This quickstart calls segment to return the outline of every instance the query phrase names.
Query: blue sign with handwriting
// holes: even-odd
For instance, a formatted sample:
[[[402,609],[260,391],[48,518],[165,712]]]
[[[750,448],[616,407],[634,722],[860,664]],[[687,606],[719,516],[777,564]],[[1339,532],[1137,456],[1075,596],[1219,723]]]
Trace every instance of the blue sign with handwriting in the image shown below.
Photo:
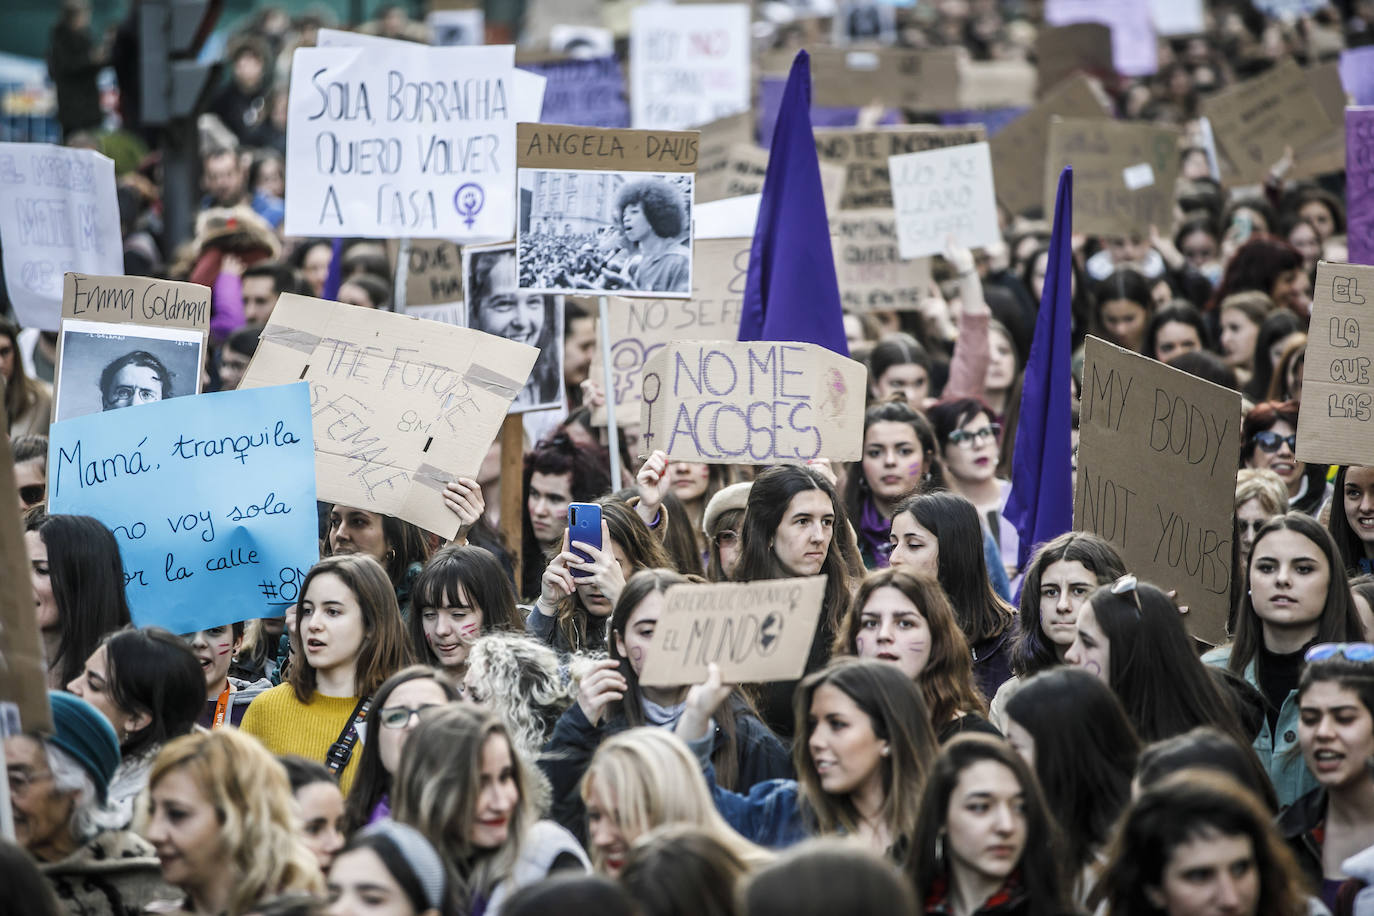
[[[304,383],[204,394],[88,415],[51,425],[48,469],[49,512],[94,516],[115,533],[124,567],[128,602],[135,625],[159,625],[179,634],[252,618],[280,615],[295,600],[304,574],[318,559],[315,464],[309,385]]]

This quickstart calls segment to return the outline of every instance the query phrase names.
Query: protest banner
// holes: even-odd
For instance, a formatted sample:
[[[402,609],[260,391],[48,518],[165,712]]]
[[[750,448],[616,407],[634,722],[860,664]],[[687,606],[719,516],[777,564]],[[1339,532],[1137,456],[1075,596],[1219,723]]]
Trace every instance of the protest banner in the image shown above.
[[[291,294],[282,294],[262,335],[258,348],[240,386],[245,389],[304,380],[310,383],[315,448],[316,482],[320,500],[402,518],[447,539],[457,532],[458,520],[443,504],[440,492],[446,482],[460,476],[475,477],[515,395],[523,388],[538,354],[534,348],[473,330]]]
[[[211,310],[209,288],[198,284],[133,276],[99,276],[68,272],[63,279],[62,317],[90,321],[137,324],[150,326],[194,329],[208,335]]]
[[[750,101],[750,7],[745,4],[662,5],[648,4],[634,7],[631,14],[630,53],[630,79],[631,125],[641,129],[678,130],[695,127],[748,109]]]
[[[840,128],[814,130],[818,155],[822,162],[844,166],[846,170],[845,190],[840,209],[864,209],[893,207],[889,169],[889,157],[900,154],[977,143],[986,140],[986,132],[981,125],[964,127],[909,126],[868,130]]]
[[[903,259],[899,253],[897,239],[897,217],[891,209],[841,211],[830,218],[830,227],[835,267],[843,306],[846,312],[861,312],[876,309],[917,310],[931,289],[932,279],[929,258]]]
[[[612,128],[629,127],[630,119],[624,76],[620,62],[612,55],[595,58],[521,63],[519,69],[542,76],[546,80],[542,113],[536,120],[552,123]]]
[[[1342,84],[1338,64],[1330,61],[1305,68],[1303,72],[1308,85],[1333,127],[1321,139],[1295,150],[1293,165],[1288,177],[1293,180],[1307,179],[1340,172],[1345,169],[1346,142],[1345,123],[1346,94]]]
[[[1349,260],[1356,264],[1374,264],[1374,107],[1357,107],[1348,109],[1345,116],[1346,154],[1347,243]]]
[[[1035,55],[1038,66],[1037,91],[1042,97],[1064,80],[1076,74],[1090,74],[1105,79],[1115,73],[1110,27],[1091,21],[1059,27],[1043,27],[1036,36]]]
[[[1074,167],[1074,232],[1090,235],[1149,237],[1149,226],[1168,227],[1172,220],[1173,194],[1178,172],[1178,130],[1142,122],[1122,122],[1103,119],[1057,118],[1051,120],[1043,181],[1047,213],[1053,210],[1059,173],[1066,164]]]
[[[647,359],[642,372],[641,451],[646,455],[660,448],[673,460],[719,463],[802,463],[819,457],[843,462],[857,459],[861,453],[863,412],[867,388],[866,366],[813,344],[749,341],[672,342]]]
[[[238,390],[170,400],[115,414],[101,413],[51,425],[48,465],[49,512],[94,516],[115,533],[124,567],[126,594],[134,624],[184,633],[258,617],[277,616],[296,599],[306,571],[318,560],[318,527],[309,387],[302,383],[248,391]]]
[[[53,421],[62,421],[92,413],[141,406],[163,400],[200,394],[206,337],[199,330],[164,326],[112,323],[63,319],[59,342],[60,359],[55,372]]]
[[[1046,0],[1044,15],[1046,24],[1053,26],[1065,26],[1083,23],[1098,23],[1108,26],[1111,34],[1111,51],[1115,70],[1122,75],[1136,77],[1154,74],[1158,68],[1157,38],[1152,20],[1150,3],[1139,0]]]
[[[1302,400],[1295,453],[1299,460],[1320,464],[1369,465],[1374,451],[1374,381],[1371,377],[1368,337],[1361,348],[1361,336],[1374,330],[1374,267],[1319,261],[1303,375]]]
[[[520,124],[517,157],[521,203],[517,243],[520,290],[588,295],[613,290],[624,296],[689,296],[691,290],[693,197],[699,135],[693,131],[618,130],[542,124]]]
[[[825,108],[855,108],[873,105],[922,111],[936,111],[960,108],[960,67],[964,52],[955,48],[924,49],[884,48],[857,49],[817,47],[811,50],[813,104]],[[765,64],[764,72],[786,73],[790,66],[792,51],[772,57]]]
[[[699,204],[723,199],[761,193],[766,175],[770,152],[751,143],[734,145],[728,150],[723,168],[714,172],[708,181],[698,174],[696,197]],[[828,163],[819,163],[822,189],[828,212],[838,210],[843,193],[846,173],[844,168]]]
[[[49,331],[58,331],[66,272],[111,275],[123,274],[123,251],[113,161],[99,153],[36,143],[0,143],[0,183],[5,203],[0,209],[0,243],[7,291],[21,326]]]
[[[671,687],[704,682],[711,662],[718,665],[724,682],[733,684],[796,680],[802,676],[816,631],[824,599],[826,576],[816,576],[745,583],[681,584],[670,586],[663,595],[663,604],[638,682],[647,686]]]
[[[1081,74],[1066,79],[1030,110],[990,137],[989,142],[996,184],[997,199],[1015,215],[1043,205],[1043,187],[1050,121],[1053,116],[1084,118],[1109,118],[1112,113],[1111,103],[1096,81]]]
[[[401,286],[403,274],[405,312],[410,313],[413,308],[446,305],[464,302],[461,248],[456,243],[442,239],[412,239],[405,248],[395,240],[388,240],[388,255],[397,266],[396,274],[397,286]],[[403,251],[406,252],[405,265],[398,263]]]
[[[697,171],[698,197],[702,201],[701,190],[703,183],[716,180],[716,176],[727,168],[731,150],[740,145],[754,145],[755,120],[748,111],[727,117],[707,123],[700,128]]]
[[[1232,585],[1232,543],[1235,480],[1240,449],[1241,401],[1240,394],[1090,336],[1086,345],[1078,468],[1074,501],[1074,528],[1095,533],[1117,546],[1130,572],[1167,590],[1177,589],[1179,604],[1191,608],[1182,621],[1194,637],[1214,645],[1225,640]]]
[[[47,691],[46,667],[35,614],[35,600],[31,584],[32,569],[17,505],[9,496],[0,507],[0,580],[5,584],[0,589],[0,722],[5,715],[4,704],[14,704],[18,711],[20,730],[51,731],[51,722]],[[9,437],[0,437],[0,493],[9,494],[17,492],[16,474]]]
[[[608,298],[608,339],[613,382],[612,389],[621,425],[637,424],[641,409],[642,373],[647,359],[673,341],[727,339],[737,336],[752,244],[751,238],[699,239],[694,244],[697,268],[691,299],[646,299]],[[590,377],[599,381],[604,375],[599,347],[592,357]],[[600,407],[593,412],[594,425],[606,425],[606,410]]]
[[[1262,182],[1271,168],[1283,155],[1286,146],[1299,151],[1329,135],[1335,128],[1312,89],[1302,68],[1289,58],[1262,74],[1203,98],[1199,112],[1208,118],[1215,132],[1221,155],[1223,177],[1230,183]]]
[[[952,236],[958,245],[969,248],[991,248],[1001,243],[989,146],[983,142],[973,144],[892,156],[889,166],[901,257],[909,259],[938,254],[945,250],[948,238]]]
[[[510,239],[515,216],[514,140],[517,111],[513,49],[509,46],[436,48],[386,41],[361,46],[300,48],[294,54],[288,105],[285,224],[287,235],[440,238],[464,241]]]
[[[958,108],[964,110],[973,109],[1028,108],[1034,104],[1037,75],[1036,68],[1025,60],[970,61],[961,57],[959,61]]]
[[[537,293],[518,289],[515,244],[505,243],[500,245],[464,247],[462,254],[467,306],[466,327],[534,347],[538,354],[528,380],[511,403],[510,413],[518,413],[562,407],[566,404],[563,375],[564,301],[562,296]]]

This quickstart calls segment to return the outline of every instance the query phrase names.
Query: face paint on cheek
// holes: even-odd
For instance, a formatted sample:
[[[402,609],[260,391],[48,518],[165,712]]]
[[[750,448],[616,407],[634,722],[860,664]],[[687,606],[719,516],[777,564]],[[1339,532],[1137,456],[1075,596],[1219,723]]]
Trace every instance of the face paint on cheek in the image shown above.
[[[460,630],[460,636],[467,637],[476,635],[479,629],[479,624],[475,622],[471,622],[464,625]]]
[[[861,656],[863,655],[866,649],[866,644],[864,638],[861,636],[856,638],[856,646],[857,654]]]
[[[927,643],[923,640],[911,644],[908,650],[910,654],[920,654],[925,652],[927,648]]]
[[[1101,674],[1101,667],[1096,661],[1087,661],[1084,667],[1087,671],[1095,676],[1100,678]]]
[[[907,476],[913,478],[921,475],[923,467],[923,462],[918,461],[909,465],[907,469]]]
[[[635,646],[630,649],[629,656],[632,661],[638,663],[642,663],[644,656],[644,652],[641,647]]]

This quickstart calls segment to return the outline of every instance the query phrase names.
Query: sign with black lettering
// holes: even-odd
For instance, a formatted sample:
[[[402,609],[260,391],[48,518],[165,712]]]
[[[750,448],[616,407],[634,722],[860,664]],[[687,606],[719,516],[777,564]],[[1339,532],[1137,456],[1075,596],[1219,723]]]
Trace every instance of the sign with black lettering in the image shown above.
[[[1374,463],[1374,382],[1371,376],[1370,342],[1374,333],[1374,267],[1322,262],[1318,264],[1315,292],[1303,374],[1302,408],[1299,415],[1297,456],[1300,460],[1322,464],[1367,465]]]

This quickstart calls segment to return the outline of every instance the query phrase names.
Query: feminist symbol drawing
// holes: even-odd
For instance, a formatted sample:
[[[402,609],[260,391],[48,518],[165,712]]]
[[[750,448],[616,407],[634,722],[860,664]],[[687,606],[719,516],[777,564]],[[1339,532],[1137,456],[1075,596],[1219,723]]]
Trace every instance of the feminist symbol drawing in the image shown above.
[[[485,194],[483,188],[475,182],[466,182],[457,189],[454,198],[454,206],[458,213],[462,216],[467,227],[471,229],[475,222],[476,216],[481,210],[485,202]]]

